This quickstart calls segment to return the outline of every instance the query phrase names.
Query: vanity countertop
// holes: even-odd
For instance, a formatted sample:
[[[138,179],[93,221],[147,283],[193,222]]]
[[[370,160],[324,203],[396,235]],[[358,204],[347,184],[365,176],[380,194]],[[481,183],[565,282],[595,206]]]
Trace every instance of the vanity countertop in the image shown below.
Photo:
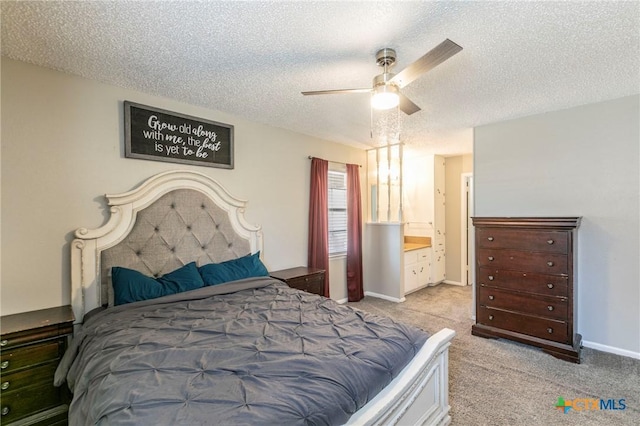
[[[432,246],[430,237],[405,236],[404,239],[404,252],[409,251],[416,250],[424,248],[428,248]]]
[[[424,248],[428,248],[431,247],[431,244],[427,244],[409,243],[404,243],[404,251],[409,251],[416,250]]]

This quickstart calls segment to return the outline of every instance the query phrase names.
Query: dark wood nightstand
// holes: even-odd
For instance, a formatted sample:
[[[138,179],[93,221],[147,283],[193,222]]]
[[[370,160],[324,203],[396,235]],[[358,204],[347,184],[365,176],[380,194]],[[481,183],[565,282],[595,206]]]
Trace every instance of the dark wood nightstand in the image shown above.
[[[0,317],[0,354],[1,424],[17,422],[16,425],[62,425],[67,424],[69,393],[66,386],[54,387],[53,382],[54,373],[65,350],[73,330],[74,315],[70,306],[64,306]]]
[[[271,272],[270,271],[270,276],[285,282],[292,288],[294,288],[316,294],[320,295],[324,294],[324,288],[325,270],[307,267],[295,267],[293,268]]]

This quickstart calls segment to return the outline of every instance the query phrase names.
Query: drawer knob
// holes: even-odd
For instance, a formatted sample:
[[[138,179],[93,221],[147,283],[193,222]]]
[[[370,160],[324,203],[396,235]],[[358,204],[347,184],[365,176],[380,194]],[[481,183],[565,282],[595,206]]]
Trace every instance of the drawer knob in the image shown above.
[[[491,282],[492,281],[494,280],[494,276],[489,275],[488,278]]]
[[[547,307],[549,311],[553,311],[554,309],[554,307],[550,305]]]
[[[493,315],[489,315],[489,320],[493,320],[494,316]]]
[[[494,296],[492,295],[490,295],[488,296],[489,300],[494,300]]]
[[[2,346],[3,347],[8,345],[8,340],[4,339],[0,341],[0,346]]]
[[[548,329],[547,327],[547,331],[550,335],[551,334],[553,333],[553,329],[549,327]]]
[[[493,261],[494,259],[494,257],[493,256],[489,256],[488,259],[489,261]]]
[[[3,361],[0,365],[0,369],[6,369],[9,365],[9,361]]]
[[[554,288],[554,284],[550,283],[548,283],[547,286],[549,289],[553,289]]]
[[[490,241],[494,241],[494,237],[491,236],[487,238],[489,242]]]
[[[11,409],[7,406],[3,406],[1,412],[2,416],[4,416],[8,414],[9,414],[10,410]]]
[[[9,388],[10,384],[10,382],[6,381],[5,383],[4,381],[0,387],[1,390],[5,390]]]
[[[547,244],[551,245],[554,244],[554,240],[553,239],[549,239],[548,241],[547,239]]]
[[[548,260],[547,265],[550,267],[554,266],[554,262],[550,261],[549,262]]]

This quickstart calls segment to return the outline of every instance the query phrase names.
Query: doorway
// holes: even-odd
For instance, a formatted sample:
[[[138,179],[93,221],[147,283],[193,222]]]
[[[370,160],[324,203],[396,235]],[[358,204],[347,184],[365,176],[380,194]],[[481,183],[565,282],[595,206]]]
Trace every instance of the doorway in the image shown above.
[[[461,285],[473,285],[475,272],[473,267],[474,261],[474,231],[472,222],[473,210],[473,173],[462,173],[461,176],[461,251]]]
[[[472,219],[474,212],[473,173],[462,173],[461,176],[461,281],[462,285],[469,285],[473,286],[472,293],[472,319],[475,321],[476,314],[475,309],[475,270],[474,266],[475,262],[475,234]]]

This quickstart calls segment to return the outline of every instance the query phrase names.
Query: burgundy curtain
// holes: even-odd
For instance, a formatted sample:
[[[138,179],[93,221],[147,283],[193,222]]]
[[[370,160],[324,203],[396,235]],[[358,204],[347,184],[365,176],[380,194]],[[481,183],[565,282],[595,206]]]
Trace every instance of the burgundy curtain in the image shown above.
[[[354,164],[347,164],[347,210],[348,214],[347,221],[347,279],[348,301],[353,302],[359,301],[364,297],[362,265],[362,249],[361,251],[362,233],[361,194],[360,189],[359,166]]]
[[[311,164],[310,194],[309,217],[308,266],[325,270],[324,293],[324,297],[329,297],[329,260],[328,237],[328,161],[316,158],[313,158]]]

